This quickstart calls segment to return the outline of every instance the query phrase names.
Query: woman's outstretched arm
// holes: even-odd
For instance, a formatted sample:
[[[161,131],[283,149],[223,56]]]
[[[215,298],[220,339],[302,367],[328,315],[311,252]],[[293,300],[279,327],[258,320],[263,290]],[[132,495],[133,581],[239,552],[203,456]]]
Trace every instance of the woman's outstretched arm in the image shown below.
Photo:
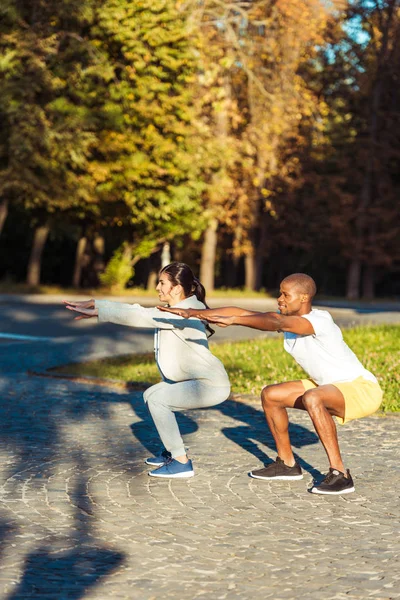
[[[95,307],[95,299],[89,299],[91,300],[77,302],[63,301],[67,309],[72,311],[78,313],[78,316],[74,320],[78,320],[90,318],[98,316],[98,311]]]

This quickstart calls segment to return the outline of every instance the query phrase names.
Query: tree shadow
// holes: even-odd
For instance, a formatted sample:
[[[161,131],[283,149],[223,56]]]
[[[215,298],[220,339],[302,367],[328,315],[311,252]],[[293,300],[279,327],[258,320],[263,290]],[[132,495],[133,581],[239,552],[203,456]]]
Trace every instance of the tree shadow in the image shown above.
[[[7,523],[5,519],[1,518],[0,523],[0,565],[2,560],[7,544],[8,539],[15,533],[15,527]]]
[[[235,420],[245,423],[234,427],[224,427],[221,431],[229,440],[237,444],[252,455],[258,460],[264,464],[270,464],[274,460],[269,455],[268,449],[276,453],[276,445],[274,440],[266,423],[264,413],[260,410],[246,403],[247,404],[230,399],[213,408]],[[319,439],[316,433],[301,425],[289,422],[289,432],[291,443],[294,448],[300,449],[305,446],[317,444]],[[297,461],[305,471],[309,472],[315,480],[322,476],[320,471],[316,469],[296,453],[294,453]]]
[[[18,588],[6,600],[27,600],[27,598],[39,598],[43,600],[76,600],[83,597],[89,589],[98,583],[106,576],[110,574],[123,560],[124,554],[103,548],[88,547],[61,552],[55,556],[50,546],[42,546],[26,557],[24,576]]]
[[[75,545],[72,549],[59,549],[59,540],[55,537],[53,541],[53,546],[48,543],[39,547],[29,554],[25,561],[23,578],[18,586],[6,600],[25,600],[29,598],[39,598],[43,600],[77,600],[86,595],[88,589],[96,585],[123,563],[125,556],[122,552],[106,547],[99,547],[98,541],[95,545],[91,537],[91,504],[88,500],[86,488],[86,481],[80,474],[71,495],[71,502],[75,510],[74,526],[72,525],[70,539],[63,540],[63,545]],[[87,466],[82,458],[77,455],[74,460],[80,472],[86,470]]]
[[[100,388],[40,377],[28,377],[25,372],[32,364],[45,363],[47,357],[60,347],[52,344],[42,346],[32,343],[12,345],[3,345],[0,350],[0,444],[6,458],[2,465],[2,499],[4,503],[4,516],[0,514],[0,557],[5,557],[8,545],[13,544],[21,550],[29,538],[22,540],[26,527],[25,519],[19,522],[9,510],[8,502],[15,503],[21,495],[21,489],[28,481],[33,490],[40,489],[57,473],[60,461],[64,460],[61,448],[67,452],[70,467],[77,473],[69,495],[73,507],[71,520],[67,527],[59,526],[55,521],[51,538],[39,522],[29,531],[36,532],[40,541],[33,541],[26,557],[21,581],[8,595],[7,600],[25,600],[29,598],[48,600],[78,599],[86,595],[88,589],[96,585],[120,565],[125,555],[117,548],[110,547],[108,540],[103,541],[93,537],[92,530],[95,518],[93,505],[86,495],[86,472],[91,468],[65,437],[65,427],[84,421],[92,415],[107,423],[108,457],[110,468],[121,465],[121,455],[136,453],[135,444],[119,441],[118,427],[109,422],[113,403],[127,402],[127,395]],[[74,349],[63,344],[61,353],[52,360],[73,356]],[[133,463],[129,465],[130,472],[141,471],[140,467]],[[9,525],[10,515],[13,522]]]

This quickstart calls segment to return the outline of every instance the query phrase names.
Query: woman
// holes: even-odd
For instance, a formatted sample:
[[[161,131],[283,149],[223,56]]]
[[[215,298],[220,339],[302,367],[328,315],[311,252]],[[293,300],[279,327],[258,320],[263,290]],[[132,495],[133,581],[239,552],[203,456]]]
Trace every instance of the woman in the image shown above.
[[[65,302],[68,309],[80,313],[77,319],[88,318],[98,316],[99,322],[110,322],[140,328],[155,328],[154,340],[155,358],[163,381],[146,390],[144,396],[165,449],[158,456],[147,459],[146,464],[159,467],[148,474],[154,477],[181,478],[193,477],[194,473],[192,461],[188,459],[174,412],[195,408],[203,408],[219,404],[228,398],[230,391],[230,383],[222,363],[209,351],[206,330],[212,332],[208,325],[196,318],[187,319],[162,312],[156,308],[145,308],[137,304],[133,305],[107,301],[91,300],[84,302]],[[164,267],[160,272],[157,286],[160,302],[165,303],[170,307],[202,309],[206,308],[204,287],[194,275],[189,266],[183,263],[174,262]]]

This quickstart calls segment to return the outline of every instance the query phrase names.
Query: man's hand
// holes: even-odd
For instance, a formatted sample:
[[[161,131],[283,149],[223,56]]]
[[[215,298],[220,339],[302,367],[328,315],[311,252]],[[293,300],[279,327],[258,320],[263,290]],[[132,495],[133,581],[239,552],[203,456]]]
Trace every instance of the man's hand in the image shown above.
[[[190,311],[191,313],[191,309],[177,308],[168,307],[162,306],[157,306],[157,309],[164,312],[168,312],[182,317],[186,319],[190,318],[191,316]]]
[[[217,315],[213,316],[205,316],[201,318],[203,319],[201,320],[206,320],[208,322],[216,325],[219,327],[226,327],[234,324],[235,317],[233,316],[221,316]]]

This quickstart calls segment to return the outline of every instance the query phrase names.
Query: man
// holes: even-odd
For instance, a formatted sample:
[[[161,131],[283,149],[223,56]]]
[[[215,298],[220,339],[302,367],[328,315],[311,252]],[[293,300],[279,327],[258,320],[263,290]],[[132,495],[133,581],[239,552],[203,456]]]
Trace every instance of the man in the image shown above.
[[[284,332],[284,347],[308,375],[308,379],[269,385],[262,390],[262,404],[268,425],[276,443],[278,456],[275,462],[249,474],[254,478],[270,480],[295,480],[304,477],[300,467],[295,461],[289,438],[287,408],[307,410],[327,454],[330,466],[328,474],[319,485],[314,485],[310,491],[319,494],[341,494],[354,492],[354,484],[349,470],[345,469],[340,452],[334,416],[342,423],[374,413],[380,406],[382,399],[382,391],[374,375],[364,368],[356,356],[343,340],[342,333],[328,312],[312,308],[312,301],[316,291],[315,281],[309,276],[301,272],[287,276],[281,283],[278,303],[279,313],[260,313],[233,307],[203,310],[174,311],[168,308],[163,309],[189,317],[197,317],[221,326],[240,325],[262,330]]]

